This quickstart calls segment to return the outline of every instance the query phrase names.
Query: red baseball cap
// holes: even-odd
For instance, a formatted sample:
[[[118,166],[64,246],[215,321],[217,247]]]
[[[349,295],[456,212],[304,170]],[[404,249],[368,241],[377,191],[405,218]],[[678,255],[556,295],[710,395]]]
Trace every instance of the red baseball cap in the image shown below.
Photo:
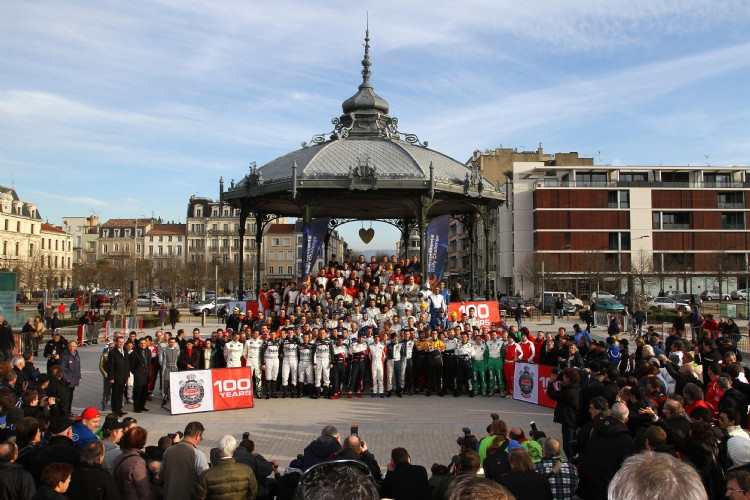
[[[89,407],[84,410],[84,411],[80,416],[76,417],[76,421],[79,421],[85,419],[93,419],[99,417],[100,417],[100,412],[94,407]]]

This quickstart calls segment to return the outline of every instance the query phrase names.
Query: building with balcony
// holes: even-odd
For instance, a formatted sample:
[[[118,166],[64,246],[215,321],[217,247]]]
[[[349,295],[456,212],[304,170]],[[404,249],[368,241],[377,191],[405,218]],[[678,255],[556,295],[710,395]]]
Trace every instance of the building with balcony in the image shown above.
[[[513,161],[508,210],[499,209],[498,271],[499,291],[528,297],[538,287],[542,268],[550,288],[584,294],[599,288],[616,293],[629,291],[652,294],[669,289],[697,293],[710,289],[730,290],[747,287],[750,238],[747,222],[750,205],[750,168],[730,166],[607,166],[585,162],[561,164],[547,159]]]
[[[158,269],[165,266],[182,267],[185,261],[186,224],[172,223],[155,224],[146,234],[144,240],[144,258],[148,259],[154,262]]]
[[[157,223],[157,219],[151,218],[141,218],[139,219],[111,219],[100,226],[97,260],[102,259],[127,261],[143,259],[143,250],[144,236]]]
[[[40,235],[39,250],[41,281],[44,289],[51,290],[61,288],[66,289],[71,287],[73,263],[73,238],[61,227],[42,222]]]
[[[101,224],[98,216],[93,215],[88,217],[63,217],[62,222],[62,228],[72,237],[73,261],[74,266],[84,263],[89,264],[93,264],[96,262],[99,231]]]
[[[31,270],[37,268],[40,261],[40,246],[42,219],[35,203],[21,200],[14,188],[0,185],[0,236],[1,242],[0,268],[5,270],[18,272],[19,289],[30,290],[37,287],[36,273]]]
[[[286,280],[292,280],[298,282],[304,279],[303,272],[303,225],[301,220],[297,220],[294,224],[286,223],[277,223],[269,225],[263,239],[263,252],[265,265],[262,269],[261,281],[271,283]],[[314,266],[315,272],[323,269],[331,255],[343,256],[348,254],[348,245],[335,229],[329,233],[327,252],[324,246],[319,255]]]
[[[202,270],[204,283],[213,284],[216,280],[222,289],[233,290],[239,284],[239,266],[240,244],[239,228],[240,220],[239,209],[232,208],[230,205],[204,197],[191,196],[188,204],[185,228],[186,245],[185,250],[185,264],[192,269],[192,275]],[[243,281],[248,289],[254,287],[254,280],[256,256],[256,220],[249,216],[246,221],[244,244],[244,273]]]

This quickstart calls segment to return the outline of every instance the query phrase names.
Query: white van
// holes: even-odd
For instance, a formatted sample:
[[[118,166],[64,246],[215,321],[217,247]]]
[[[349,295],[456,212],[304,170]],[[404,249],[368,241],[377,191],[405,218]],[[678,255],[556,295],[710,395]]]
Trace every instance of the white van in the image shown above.
[[[551,297],[556,298],[559,294],[565,299],[569,301],[572,305],[576,307],[576,311],[583,307],[583,302],[573,294],[569,292],[559,291],[545,291],[544,294],[545,297]],[[537,308],[541,309],[542,305],[542,292],[537,292],[534,299],[534,304]]]

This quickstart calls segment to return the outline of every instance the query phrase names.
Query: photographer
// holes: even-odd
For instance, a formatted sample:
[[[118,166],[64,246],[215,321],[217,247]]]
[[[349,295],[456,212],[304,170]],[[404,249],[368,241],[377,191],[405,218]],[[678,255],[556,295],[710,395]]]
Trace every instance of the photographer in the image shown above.
[[[567,456],[573,456],[574,454],[570,444],[575,438],[575,433],[580,404],[580,375],[578,371],[572,368],[565,368],[562,372],[563,384],[559,391],[556,389],[555,384],[558,380],[560,373],[559,371],[553,370],[547,390],[549,397],[557,402],[556,408],[555,408],[553,421],[562,424],[563,450]]]
[[[274,498],[275,492],[276,480],[268,476],[278,470],[278,462],[275,460],[268,461],[260,454],[256,452],[256,447],[255,442],[249,439],[249,433],[243,433],[243,438],[234,453],[234,458],[237,463],[248,465],[253,469],[258,485],[258,492],[256,498],[260,500]]]
[[[366,440],[361,440],[355,433],[345,439],[341,450],[332,459],[332,461],[343,459],[357,460],[364,463],[370,470],[373,477],[379,486],[381,483],[381,475],[380,468],[373,454],[367,448]]]

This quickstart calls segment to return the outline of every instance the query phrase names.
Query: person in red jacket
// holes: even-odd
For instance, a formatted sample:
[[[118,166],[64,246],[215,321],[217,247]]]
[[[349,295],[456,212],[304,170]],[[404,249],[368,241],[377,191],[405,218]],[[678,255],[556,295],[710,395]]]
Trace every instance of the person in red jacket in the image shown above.
[[[503,367],[507,393],[511,396],[513,395],[515,368],[515,361],[520,361],[522,354],[521,348],[516,343],[513,336],[508,336],[505,348],[505,359]]]
[[[531,335],[528,329],[522,328],[521,332],[522,336],[521,342],[518,344],[522,352],[521,361],[529,363],[533,363],[536,351],[534,342],[530,339]]]

